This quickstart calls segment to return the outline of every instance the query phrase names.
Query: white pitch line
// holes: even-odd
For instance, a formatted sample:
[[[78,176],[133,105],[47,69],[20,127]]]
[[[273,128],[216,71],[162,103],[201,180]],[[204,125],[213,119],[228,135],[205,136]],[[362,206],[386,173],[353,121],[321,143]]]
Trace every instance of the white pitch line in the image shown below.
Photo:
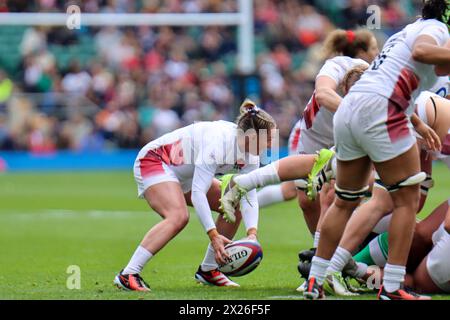
[[[13,211],[0,213],[0,219],[6,217],[11,218],[11,216],[15,219],[25,220],[48,219],[58,219],[73,218],[82,215],[86,215],[91,218],[127,218],[133,215],[149,214],[151,215],[153,211],[118,211],[96,210],[79,211],[75,210],[59,209],[49,209],[35,212],[25,211]]]

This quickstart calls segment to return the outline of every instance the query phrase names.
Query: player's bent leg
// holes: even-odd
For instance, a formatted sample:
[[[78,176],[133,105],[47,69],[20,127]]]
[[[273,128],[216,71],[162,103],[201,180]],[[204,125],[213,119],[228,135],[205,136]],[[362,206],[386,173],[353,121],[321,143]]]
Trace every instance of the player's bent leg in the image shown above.
[[[317,256],[328,259],[331,257],[339,242],[347,222],[354,209],[358,206],[367,188],[367,183],[371,172],[370,159],[366,157],[350,161],[338,161],[337,179],[335,184],[336,194],[335,201],[328,210],[321,226],[321,235],[317,252]]]
[[[151,228],[145,236],[131,258],[128,264],[115,278],[114,283],[120,288],[128,290],[141,291],[150,291],[148,284],[144,281],[140,275],[144,267],[153,256],[159,251],[177,234],[182,230],[189,220],[189,215],[180,184],[176,182],[169,181],[159,183],[149,187],[144,193],[144,197],[147,201],[152,209],[156,211],[163,219],[163,220]]]
[[[391,299],[400,299],[409,300],[418,299],[413,293],[407,292],[402,288],[406,271],[406,266],[408,255],[411,245],[415,223],[415,217],[419,203],[419,183],[425,179],[425,174],[420,172],[418,147],[414,144],[408,151],[397,157],[381,163],[375,163],[376,169],[386,189],[390,191],[394,206],[391,222],[389,228],[389,249],[388,262],[385,267],[384,272],[383,285],[380,289],[378,298],[386,300]]]
[[[259,207],[262,208],[278,203],[285,201],[284,194],[283,196],[282,184],[274,184],[276,185],[272,185],[266,186],[260,189],[257,193]]]
[[[154,254],[155,254],[163,247],[177,234],[186,226],[189,220],[189,213],[182,189],[178,182],[165,182],[152,186],[146,190],[144,196],[153,210],[155,210],[163,219],[148,232],[141,243],[141,247],[142,245]]]
[[[215,251],[210,243],[207,247],[204,258],[202,262],[195,273],[194,278],[197,282],[208,285],[219,286],[240,286],[231,280],[218,270],[219,265],[217,263],[215,259]],[[214,179],[210,188],[207,193],[207,197],[210,208],[214,211],[220,213],[216,222],[216,228],[219,233],[229,239],[233,239],[239,227],[242,217],[239,211],[235,212],[236,219],[234,223],[230,223],[226,222],[222,215],[222,211],[220,209],[220,200],[221,191],[220,180]],[[185,194],[185,198],[188,204],[192,206],[190,192]]]
[[[314,289],[316,284],[322,288],[326,275],[327,270],[330,265],[330,260],[339,242],[347,222],[350,216],[359,203],[367,188],[368,181],[371,171],[371,163],[369,157],[363,157],[352,161],[337,161],[337,167],[336,196],[333,205],[328,209],[321,227],[321,234],[317,250],[316,255],[312,260],[312,264],[308,281],[307,289],[304,293],[304,297],[314,299],[319,293]],[[314,291],[309,293],[309,288]]]
[[[320,201],[319,197],[313,201],[309,199],[304,191],[298,191],[298,201],[299,205],[302,210],[305,221],[309,230],[311,234],[315,234],[320,215]],[[313,247],[317,247],[314,244]]]
[[[297,196],[297,190],[294,182],[292,181],[286,181],[281,184],[282,192],[284,200],[287,201],[295,199]]]
[[[447,211],[449,208],[448,202],[447,200],[442,203],[429,214],[425,219],[421,221],[416,224],[414,234],[407,265],[407,272],[411,272],[415,270],[421,262],[425,256],[429,253],[433,245],[432,238],[433,233],[440,227],[442,223],[445,219]]]
[[[431,277],[427,268],[427,263],[429,256],[427,255],[421,262],[414,272],[413,271],[411,282],[407,284],[414,288],[417,292],[426,294],[439,293],[443,292],[441,288],[436,285]]]
[[[414,273],[414,282],[418,290],[425,293],[429,293],[450,292],[450,254],[449,256],[450,248],[450,229],[447,225],[450,219],[450,209],[448,209],[446,219],[434,233],[432,237],[434,245],[432,249],[427,256],[421,263]]]
[[[370,233],[381,219],[385,215],[391,211],[393,206],[391,198],[388,192],[379,188],[374,188],[371,199],[357,208],[348,222],[341,240],[339,246],[346,249],[349,252],[354,252],[358,247]]]
[[[245,196],[247,192],[256,188],[263,187],[272,184],[304,178],[306,178],[313,167],[318,155],[296,155],[287,157],[246,174],[238,175],[225,175],[222,179],[222,186],[221,207],[227,220],[233,221],[235,208],[237,207],[241,198]]]
[[[289,181],[279,184],[266,186],[261,189],[257,192],[258,200],[259,207],[262,208],[278,203],[291,200],[295,198],[297,194],[297,191],[294,182]]]

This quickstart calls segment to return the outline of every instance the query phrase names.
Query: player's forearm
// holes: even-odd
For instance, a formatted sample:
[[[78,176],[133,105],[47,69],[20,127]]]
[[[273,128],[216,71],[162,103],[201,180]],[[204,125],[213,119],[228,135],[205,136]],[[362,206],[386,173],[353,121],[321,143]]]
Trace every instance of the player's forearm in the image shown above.
[[[342,100],[342,97],[333,90],[333,89],[325,87],[326,88],[322,88],[316,89],[316,99],[320,106],[324,107],[332,112],[335,112],[338,108]]]
[[[413,52],[412,56],[415,61],[420,62],[426,64],[436,65],[445,64],[450,64],[450,49],[427,43],[420,43],[415,46]]]
[[[208,202],[207,198],[205,193],[198,191],[193,190],[191,194],[191,199],[193,206],[200,221],[207,232],[211,231],[211,230],[216,228]]]
[[[410,118],[411,122],[414,127],[416,127],[422,123],[423,123],[422,121],[416,113],[413,113],[411,117]]]

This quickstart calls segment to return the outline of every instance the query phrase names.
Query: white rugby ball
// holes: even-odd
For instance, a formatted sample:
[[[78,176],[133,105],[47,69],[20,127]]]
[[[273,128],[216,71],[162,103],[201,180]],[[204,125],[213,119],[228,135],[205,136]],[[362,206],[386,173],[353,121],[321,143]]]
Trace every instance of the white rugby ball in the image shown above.
[[[225,246],[225,249],[230,256],[227,260],[226,264],[219,266],[219,270],[223,273],[228,276],[242,276],[247,274],[254,270],[260,263],[263,257],[263,253],[260,244],[256,241],[252,241],[245,239],[241,240],[235,241]]]

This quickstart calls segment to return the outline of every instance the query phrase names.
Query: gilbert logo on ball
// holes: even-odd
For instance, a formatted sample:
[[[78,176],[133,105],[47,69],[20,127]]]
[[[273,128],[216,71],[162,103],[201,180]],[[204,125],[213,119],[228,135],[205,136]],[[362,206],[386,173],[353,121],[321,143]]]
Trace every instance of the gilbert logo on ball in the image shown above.
[[[225,247],[225,249],[229,255],[229,258],[226,259],[226,263],[220,266],[219,270],[228,276],[242,276],[249,273],[255,269],[260,263],[263,257],[262,249],[259,243],[255,241],[243,240],[238,240],[240,241],[235,241]]]

